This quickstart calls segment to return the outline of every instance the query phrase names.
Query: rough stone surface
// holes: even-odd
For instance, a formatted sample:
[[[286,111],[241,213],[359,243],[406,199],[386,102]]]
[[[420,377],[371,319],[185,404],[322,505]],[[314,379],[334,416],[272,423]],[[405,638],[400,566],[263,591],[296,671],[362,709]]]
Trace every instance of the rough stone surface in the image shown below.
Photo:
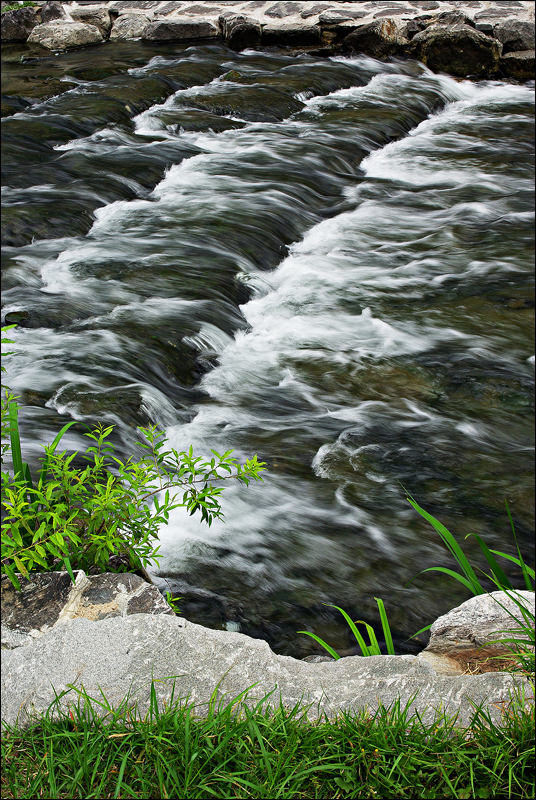
[[[109,36],[112,25],[112,21],[108,9],[99,7],[93,8],[79,8],[71,10],[70,14],[73,20],[87,24],[93,25],[99,29],[103,37]]]
[[[27,40],[28,44],[36,45],[49,50],[63,50],[97,43],[103,41],[103,37],[98,28],[94,26],[76,22],[60,22],[45,23],[34,28]]]
[[[287,25],[266,25],[262,30],[262,44],[265,46],[289,46],[293,47],[308,46],[317,46],[321,41],[321,32],[319,26],[313,25],[285,24]]]
[[[411,656],[346,657],[329,663],[309,663],[274,654],[264,641],[252,639],[241,634],[206,629],[175,616],[136,614],[94,622],[83,618],[62,621],[25,647],[4,651],[2,675],[2,719],[8,723],[27,724],[29,712],[47,710],[57,693],[70,685],[81,686],[94,698],[102,691],[112,705],[118,707],[130,690],[131,704],[138,702],[138,713],[148,711],[151,680],[156,678],[155,688],[160,703],[170,699],[174,675],[176,697],[189,697],[203,714],[218,683],[217,698],[229,701],[250,687],[249,702],[257,702],[272,691],[269,703],[293,706],[297,703],[312,704],[308,714],[313,719],[323,712],[332,717],[339,712],[378,707],[379,701],[388,706],[398,699],[405,705],[416,692],[412,705],[426,722],[432,720],[439,705],[450,714],[459,712],[459,724],[468,724],[472,710],[470,701],[487,706],[496,719],[500,718],[499,708],[508,701],[516,686],[525,688],[527,695],[532,695],[528,682],[503,673],[456,676],[437,675],[427,661]],[[75,701],[74,694],[63,697],[62,704]]]
[[[534,79],[535,73],[535,50],[508,53],[500,59],[500,70],[504,76],[523,81]]]
[[[510,53],[521,51],[535,50],[535,25],[534,21],[506,20],[494,26],[493,34],[503,45],[502,55],[504,56]]]
[[[131,573],[109,573],[87,576],[81,569],[75,573],[76,582],[74,586],[66,572],[37,573],[29,580],[20,576],[21,592],[16,591],[6,575],[1,577],[1,627],[2,649],[10,649],[27,644],[55,626],[60,620],[83,617],[94,621],[111,617],[141,613],[174,615],[173,611],[155,586],[149,584],[140,577]]]
[[[42,23],[47,23],[62,20],[67,21],[69,18],[63,7],[62,3],[55,0],[50,0],[41,8],[41,19]]]
[[[224,40],[231,49],[238,51],[248,48],[257,49],[261,44],[261,24],[248,17],[227,12],[219,16],[219,21],[222,31]]]
[[[38,9],[32,7],[27,7],[3,13],[1,17],[1,38],[2,42],[11,42],[26,41],[32,31],[39,23]]]
[[[344,51],[362,53],[377,58],[383,58],[387,56],[399,54],[402,47],[407,41],[401,34],[399,27],[393,19],[385,18],[360,27],[344,39],[342,43]]]
[[[410,50],[414,56],[435,72],[444,72],[448,74],[463,77],[470,75],[481,77],[495,73],[498,68],[501,51],[501,46],[498,41],[466,25],[459,25],[447,26],[433,25],[414,36],[411,42]]]
[[[173,20],[174,21],[163,20],[157,21],[147,24],[142,36],[143,39],[151,41],[177,41],[201,39],[214,38],[219,36],[219,27],[211,21],[207,20],[200,21],[192,19],[183,21]]]
[[[523,618],[516,603],[504,592],[498,591],[492,593],[473,597],[434,622],[430,629],[430,640],[424,652],[451,659],[464,666],[469,663],[489,661],[490,657],[510,654],[509,647],[494,643],[498,639],[507,638],[510,634],[503,631],[519,631],[519,623],[515,621]],[[520,591],[517,596],[534,615],[534,592]]]
[[[120,16],[116,19],[111,30],[110,35],[110,40],[122,40],[127,39],[140,38],[148,24],[148,20],[146,16],[142,14],[132,13],[128,13]]]
[[[269,8],[264,12],[266,16],[277,18],[284,18],[301,12],[302,8],[300,4],[296,2],[279,2]]]

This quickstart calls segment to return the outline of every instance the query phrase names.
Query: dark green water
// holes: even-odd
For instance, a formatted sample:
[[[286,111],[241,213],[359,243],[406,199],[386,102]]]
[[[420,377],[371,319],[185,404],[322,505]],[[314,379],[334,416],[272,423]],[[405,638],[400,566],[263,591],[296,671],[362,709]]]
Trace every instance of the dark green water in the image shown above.
[[[134,451],[137,425],[153,422],[166,427],[172,446],[206,452],[233,448],[241,458],[257,453],[270,467],[264,484],[223,493],[226,522],[207,528],[178,510],[161,533],[163,558],[157,580],[183,598],[179,605],[191,620],[266,638],[275,651],[303,657],[315,646],[296,631],[307,626],[345,652],[353,651],[346,629],[323,603],[334,603],[377,625],[376,597],[384,597],[400,653],[412,650],[403,639],[468,597],[451,578],[430,574],[407,586],[407,581],[427,566],[453,566],[433,532],[407,504],[402,486],[460,537],[479,532],[493,549],[514,550],[503,502],[508,497],[525,557],[533,560],[533,88],[497,82],[469,83],[431,74],[415,62],[380,63],[367,58],[331,60],[281,53],[234,53],[219,45],[183,47],[109,44],[72,53],[35,59],[22,45],[3,49],[3,314],[19,314],[15,353],[7,362],[7,382],[27,403],[22,413],[25,456],[35,464],[43,444],[70,418],[78,419],[67,445],[80,448],[85,424],[111,421],[122,453]],[[466,549],[483,566],[471,538]]]

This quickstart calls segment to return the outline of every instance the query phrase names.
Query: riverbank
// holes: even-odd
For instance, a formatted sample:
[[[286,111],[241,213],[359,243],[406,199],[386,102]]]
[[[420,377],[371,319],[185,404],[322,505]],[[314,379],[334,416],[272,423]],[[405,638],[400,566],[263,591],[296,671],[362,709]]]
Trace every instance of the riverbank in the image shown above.
[[[529,2],[331,2],[275,2],[270,1],[197,3],[153,1],[147,2],[37,2],[32,6],[4,12],[2,16],[2,42],[26,42],[33,50],[58,51],[105,42],[135,39],[156,43],[221,40],[234,50],[286,48],[321,56],[364,54],[375,58],[399,57],[417,59],[436,72],[443,72],[458,77],[527,80],[534,76],[534,4]],[[2,3],[2,9],[11,7],[9,3]]]
[[[400,706],[371,715],[343,714],[338,720],[313,724],[303,720],[303,709],[278,709],[271,715],[245,709],[240,716],[229,706],[216,710],[206,719],[195,719],[189,706],[169,710],[129,724],[119,717],[105,723],[91,718],[90,706],[73,710],[54,723],[44,718],[30,731],[7,730],[2,737],[2,798],[147,798],[152,797],[215,798],[340,798],[344,797],[453,798],[486,797],[530,798],[534,796],[534,706],[528,710],[513,706],[507,707],[503,727],[497,727],[483,713],[475,713],[469,730],[460,730],[449,720],[427,726]]]

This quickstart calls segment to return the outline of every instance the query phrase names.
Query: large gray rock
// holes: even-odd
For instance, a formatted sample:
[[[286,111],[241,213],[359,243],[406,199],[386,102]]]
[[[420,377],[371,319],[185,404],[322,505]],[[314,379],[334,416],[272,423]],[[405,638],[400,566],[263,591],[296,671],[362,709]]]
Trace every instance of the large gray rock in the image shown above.
[[[494,26],[493,32],[495,37],[503,44],[503,48],[502,52],[503,56],[513,52],[535,50],[535,25],[534,21],[524,21],[512,19],[508,19],[501,22]]]
[[[308,712],[311,718],[367,708],[374,710],[380,703],[389,706],[398,699],[420,713],[423,720],[432,721],[438,708],[451,714],[459,712],[459,724],[467,724],[473,711],[471,702],[484,705],[495,719],[500,720],[500,704],[507,702],[515,688],[524,688],[527,698],[532,695],[527,681],[502,673],[458,676],[438,675],[427,661],[413,656],[347,657],[331,663],[309,663],[273,654],[266,642],[235,633],[210,630],[175,616],[136,614],[94,622],[84,618],[62,620],[39,638],[24,646],[3,652],[2,677],[2,720],[9,724],[27,725],[32,712],[43,712],[53,701],[56,694],[71,685],[84,688],[91,697],[101,697],[101,691],[116,709],[130,693],[129,705],[138,704],[138,714],[148,711],[152,679],[160,703],[169,702],[175,683],[175,698],[190,698],[203,714],[216,688],[218,699],[230,700],[249,689],[248,703],[256,703],[272,691],[268,702],[292,707],[297,704],[312,704]],[[60,701],[64,706],[77,700],[73,690]]]
[[[45,3],[41,10],[41,19],[42,23],[47,23],[61,20],[65,21],[70,19],[69,18],[63,7],[62,3],[55,0],[50,0]]]
[[[41,47],[50,50],[64,50],[98,43],[103,41],[103,36],[96,26],[75,22],[63,22],[51,22],[35,27],[28,38],[27,43]]]
[[[87,24],[93,25],[99,29],[104,38],[108,37],[110,33],[112,25],[112,21],[109,12],[106,8],[96,6],[87,8],[82,7],[71,10],[70,14],[73,20]]]
[[[494,73],[498,70],[501,51],[501,45],[498,41],[467,25],[462,24],[449,26],[433,25],[413,37],[408,52],[421,61],[430,69],[435,72],[444,72],[451,75],[462,77],[472,76],[481,77]]]
[[[344,38],[342,43],[344,51],[362,53],[377,58],[382,58],[392,55],[400,54],[404,45],[408,44],[408,40],[404,38],[396,21],[389,18],[375,20],[371,23],[359,27],[353,32]]]
[[[148,24],[148,19],[144,14],[130,13],[126,13],[118,17],[115,21],[111,30],[110,35],[110,40],[123,40],[140,38]]]
[[[12,649],[29,643],[51,629],[61,620],[81,617],[94,620],[139,613],[175,615],[173,611],[155,586],[148,583],[138,576],[130,573],[107,573],[88,576],[81,569],[74,572],[76,581],[74,585],[66,572],[35,573],[29,580],[20,576],[21,592],[16,591],[5,574],[1,578],[1,637],[2,649]]]
[[[1,16],[1,42],[11,42],[26,41],[34,28],[39,24],[40,20],[39,9],[32,7],[26,7],[5,12]]]
[[[510,653],[508,646],[495,643],[499,639],[506,639],[510,634],[504,631],[519,632],[521,624],[524,624],[522,615],[515,601],[506,592],[499,591],[488,594],[475,596],[436,620],[430,628],[430,639],[424,653],[429,653],[454,661],[464,669],[470,664],[477,668],[479,664],[485,664],[486,669],[493,666],[489,659],[496,656],[506,656]],[[534,592],[520,591],[515,594],[534,617],[535,604]]]
[[[517,80],[524,81],[534,79],[535,71],[535,50],[508,53],[500,59],[500,70],[503,75]]]
[[[257,49],[261,44],[261,27],[260,23],[248,17],[230,12],[226,12],[219,16],[219,23],[221,27],[225,43],[232,49],[238,51],[248,48]]]
[[[221,34],[219,28],[214,22],[207,20],[158,20],[148,24],[143,33],[142,38],[151,41],[180,41],[213,38],[217,37]]]

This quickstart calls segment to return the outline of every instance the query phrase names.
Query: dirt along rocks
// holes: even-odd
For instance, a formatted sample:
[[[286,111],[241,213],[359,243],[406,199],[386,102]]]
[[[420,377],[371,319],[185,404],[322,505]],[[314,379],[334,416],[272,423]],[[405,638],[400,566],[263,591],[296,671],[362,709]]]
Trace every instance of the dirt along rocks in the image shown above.
[[[267,0],[232,2],[167,2],[160,0],[101,2],[52,2],[36,2],[36,7],[8,11],[2,14],[2,42],[26,42],[34,49],[58,51],[115,40],[140,39],[155,43],[221,39],[234,50],[269,48],[291,48],[322,56],[364,54],[375,58],[408,57],[420,60],[433,71],[477,79],[489,77],[528,80],[534,77],[534,2],[487,2],[479,0],[470,2],[345,2],[317,3],[307,0],[274,3]]]

